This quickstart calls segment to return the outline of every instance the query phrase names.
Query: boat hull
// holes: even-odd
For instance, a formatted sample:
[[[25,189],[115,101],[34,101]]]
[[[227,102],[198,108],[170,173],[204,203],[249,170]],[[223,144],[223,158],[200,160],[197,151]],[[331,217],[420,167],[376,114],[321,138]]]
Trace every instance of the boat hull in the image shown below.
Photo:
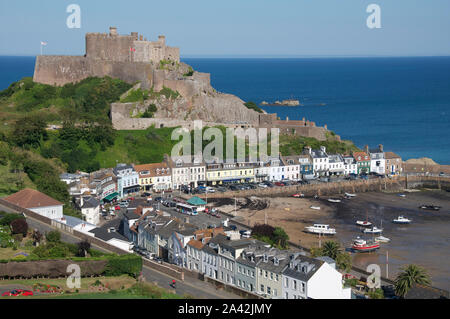
[[[361,253],[368,252],[372,252],[380,248],[380,245],[378,244],[371,244],[373,245],[361,246],[352,246],[351,249],[355,252]]]

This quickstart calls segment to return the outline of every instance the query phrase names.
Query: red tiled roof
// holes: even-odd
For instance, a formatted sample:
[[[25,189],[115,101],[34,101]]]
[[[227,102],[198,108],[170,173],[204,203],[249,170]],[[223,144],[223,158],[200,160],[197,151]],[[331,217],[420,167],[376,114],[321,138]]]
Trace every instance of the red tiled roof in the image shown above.
[[[203,248],[204,244],[200,241],[193,239],[191,239],[188,243],[187,245],[191,246],[199,250]]]
[[[23,208],[36,208],[40,207],[57,206],[64,204],[38,191],[31,189],[27,188],[5,198],[3,199],[9,202]]]
[[[353,156],[356,161],[366,161],[370,160],[370,158],[366,152],[355,152],[354,151]],[[360,157],[362,159],[357,159]]]

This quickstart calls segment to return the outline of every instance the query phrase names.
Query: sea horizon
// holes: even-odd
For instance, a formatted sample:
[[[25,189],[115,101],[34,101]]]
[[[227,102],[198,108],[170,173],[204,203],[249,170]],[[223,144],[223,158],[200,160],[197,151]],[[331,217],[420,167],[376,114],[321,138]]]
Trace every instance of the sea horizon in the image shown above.
[[[404,159],[428,157],[440,164],[450,164],[450,140],[441,138],[449,133],[450,113],[450,56],[382,56],[286,57],[251,57],[247,56],[221,57],[186,57],[180,59],[193,67],[196,71],[211,73],[211,85],[218,91],[235,95],[245,101],[253,101],[258,104],[264,101],[270,102],[291,98],[299,99],[303,106],[297,107],[263,106],[262,108],[269,113],[277,113],[281,119],[299,120],[304,117],[320,126],[326,125],[344,140],[351,140],[360,148],[367,144],[372,148],[383,143],[385,151],[392,151],[400,155]],[[12,82],[17,81],[26,76],[33,76],[35,56],[9,56],[0,56],[0,69],[4,70],[0,76],[0,90],[7,88]]]

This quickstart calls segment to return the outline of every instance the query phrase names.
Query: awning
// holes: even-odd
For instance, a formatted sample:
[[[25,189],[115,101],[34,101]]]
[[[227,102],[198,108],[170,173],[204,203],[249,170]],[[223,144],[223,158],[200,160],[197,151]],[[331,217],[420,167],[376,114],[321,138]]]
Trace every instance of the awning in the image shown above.
[[[193,206],[199,206],[206,205],[206,202],[201,199],[202,198],[197,197],[193,197],[187,201],[187,203]]]
[[[110,201],[119,196],[120,195],[116,192],[112,193],[103,198],[103,200]]]

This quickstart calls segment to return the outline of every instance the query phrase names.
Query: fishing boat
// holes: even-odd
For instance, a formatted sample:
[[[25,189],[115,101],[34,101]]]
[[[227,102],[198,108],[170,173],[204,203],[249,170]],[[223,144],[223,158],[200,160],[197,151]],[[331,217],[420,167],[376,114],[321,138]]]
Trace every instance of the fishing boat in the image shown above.
[[[372,226],[374,227],[364,229],[363,232],[363,233],[368,234],[381,234],[383,230],[384,229],[377,228],[376,226]]]
[[[342,201],[339,199],[329,198],[328,201],[331,202],[335,203],[339,203]]]
[[[412,220],[409,219],[404,217],[405,216],[400,216],[398,217],[392,221],[393,223],[400,224],[407,224],[411,223]]]
[[[418,208],[420,208],[426,210],[430,210],[439,211],[441,207],[440,206],[432,205],[423,205]]]
[[[306,232],[323,235],[334,235],[336,234],[336,230],[333,228],[329,228],[329,225],[321,224],[314,224],[313,226],[309,226],[305,227]]]
[[[358,237],[353,241],[353,246],[352,244],[351,249],[355,252],[370,252],[375,251],[375,250],[380,248],[380,246],[377,242],[369,240],[365,240],[359,237]]]
[[[310,206],[310,208],[315,210],[319,210],[322,209],[318,206]]]
[[[380,243],[387,243],[391,241],[390,239],[381,235],[379,236],[378,236],[374,238],[375,242]]]

